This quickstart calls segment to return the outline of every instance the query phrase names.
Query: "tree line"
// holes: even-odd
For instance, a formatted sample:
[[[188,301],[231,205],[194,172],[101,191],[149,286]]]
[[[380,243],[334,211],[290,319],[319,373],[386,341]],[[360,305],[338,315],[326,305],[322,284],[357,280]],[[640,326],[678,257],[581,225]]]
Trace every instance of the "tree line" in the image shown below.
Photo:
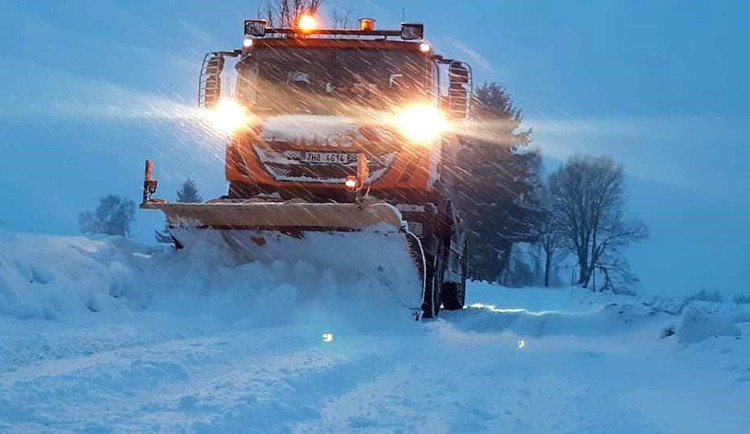
[[[131,236],[131,227],[135,220],[136,205],[133,201],[125,197],[114,195],[108,195],[101,198],[95,210],[80,212],[78,218],[80,231],[83,233],[99,235],[111,235],[127,237]],[[176,193],[177,202],[188,203],[197,203],[203,201],[198,191],[196,183],[191,179],[187,179]],[[173,243],[166,227],[163,231],[155,231],[155,239],[161,243]]]
[[[476,89],[472,129],[463,140],[463,146],[456,159],[455,175],[458,180],[457,199],[469,231],[470,255],[470,278],[502,283],[511,271],[512,252],[522,243],[537,246],[541,252],[541,265],[544,285],[549,286],[554,282],[556,265],[569,258],[573,259],[577,269],[576,284],[605,290],[620,290],[637,281],[624,256],[625,248],[648,237],[648,229],[642,221],[627,215],[625,199],[625,168],[608,156],[578,154],[572,156],[546,177],[540,152],[531,146],[533,131],[521,129],[522,111],[515,106],[508,91],[496,83],[487,83]],[[601,275],[601,283],[591,282]]]

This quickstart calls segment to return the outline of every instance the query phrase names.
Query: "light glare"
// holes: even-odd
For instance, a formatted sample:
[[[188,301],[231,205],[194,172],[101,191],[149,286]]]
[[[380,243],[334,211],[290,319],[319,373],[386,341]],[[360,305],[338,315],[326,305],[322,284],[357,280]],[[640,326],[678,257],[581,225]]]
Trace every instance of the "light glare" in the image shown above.
[[[304,15],[299,18],[298,25],[299,29],[305,32],[309,32],[317,28],[317,22],[316,18],[311,15]]]
[[[413,142],[428,145],[439,137],[447,128],[447,122],[444,116],[436,107],[429,105],[419,105],[408,108],[396,116],[396,124],[403,135]]]
[[[218,131],[229,134],[246,125],[249,119],[246,109],[232,99],[222,99],[217,106],[205,113],[205,116]]]

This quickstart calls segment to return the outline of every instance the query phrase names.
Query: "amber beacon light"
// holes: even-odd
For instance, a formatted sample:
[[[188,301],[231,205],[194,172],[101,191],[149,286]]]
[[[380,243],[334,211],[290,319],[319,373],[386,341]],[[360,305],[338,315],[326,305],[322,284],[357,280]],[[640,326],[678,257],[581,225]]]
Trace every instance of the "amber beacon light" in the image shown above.
[[[375,20],[376,19],[368,18],[360,18],[359,21],[359,25],[360,31],[362,31],[366,32],[374,30]]]
[[[310,15],[304,15],[299,18],[298,23],[298,28],[304,32],[311,32],[317,29],[318,25],[317,20],[314,16]]]

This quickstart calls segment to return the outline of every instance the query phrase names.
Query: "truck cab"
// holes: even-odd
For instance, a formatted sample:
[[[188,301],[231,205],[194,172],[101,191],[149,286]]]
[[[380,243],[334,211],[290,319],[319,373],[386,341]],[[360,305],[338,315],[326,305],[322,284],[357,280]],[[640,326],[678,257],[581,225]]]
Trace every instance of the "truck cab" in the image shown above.
[[[370,194],[383,199],[428,194],[438,188],[446,148],[455,140],[451,125],[467,117],[471,82],[468,65],[437,56],[431,46],[422,41],[424,29],[421,24],[403,24],[400,31],[376,31],[372,19],[362,19],[358,30],[301,28],[281,29],[267,28],[262,20],[246,20],[245,37],[235,68],[237,79],[232,103],[235,110],[241,110],[246,121],[234,130],[226,150],[226,178],[229,183],[229,198],[243,198],[273,194],[286,198],[345,201],[352,196],[346,187],[348,179],[360,177]],[[225,53],[214,53],[204,64],[204,72],[217,69],[211,65],[223,65]],[[222,103],[219,96],[203,96],[206,106]],[[208,73],[205,86],[217,82]],[[441,79],[448,69],[449,80]]]

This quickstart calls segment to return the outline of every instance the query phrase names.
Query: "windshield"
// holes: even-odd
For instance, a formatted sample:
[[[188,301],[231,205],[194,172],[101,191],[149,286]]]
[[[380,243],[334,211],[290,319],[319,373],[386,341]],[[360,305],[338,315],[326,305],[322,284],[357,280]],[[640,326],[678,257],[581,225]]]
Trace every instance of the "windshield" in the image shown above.
[[[238,65],[238,76],[237,97],[240,102],[252,107],[254,112],[279,113],[336,114],[352,109],[363,108],[385,108],[389,105],[400,104],[418,99],[424,99],[428,95],[430,72],[430,64],[421,53],[401,50],[283,47],[258,49]]]

